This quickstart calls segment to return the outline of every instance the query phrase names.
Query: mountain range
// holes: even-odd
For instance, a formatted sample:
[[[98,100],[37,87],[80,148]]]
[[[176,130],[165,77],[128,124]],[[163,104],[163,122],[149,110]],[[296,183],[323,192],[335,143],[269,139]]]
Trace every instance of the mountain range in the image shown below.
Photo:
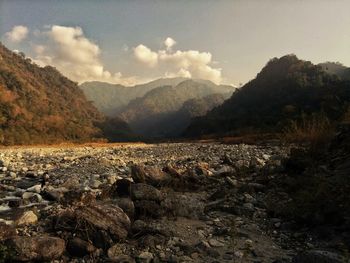
[[[316,115],[322,115],[332,122],[341,119],[347,111],[350,115],[350,69],[339,63],[328,62],[315,65],[308,61],[300,60],[294,55],[288,55],[270,60],[256,77],[239,89],[226,85],[218,85],[206,80],[179,78],[161,79],[131,87],[100,82],[88,82],[79,86],[64,76],[51,66],[39,67],[22,53],[12,52],[0,43],[0,144],[8,145],[15,144],[54,143],[65,141],[88,141],[105,138],[111,141],[128,141],[132,140],[172,138],[182,136],[198,137],[209,134],[222,135],[234,135],[250,133],[279,133],[293,121],[301,121]]]
[[[126,87],[98,82],[84,83],[80,86],[85,93],[93,102],[100,111],[109,116],[118,117],[129,124],[133,132],[146,138],[161,138],[180,135],[188,125],[190,117],[199,116],[203,115],[208,111],[221,103],[232,94],[234,87],[227,85],[217,85],[210,81],[206,80],[198,80],[179,78],[173,78],[169,79],[161,79],[144,84],[131,87]],[[194,114],[186,109],[190,109],[190,104],[196,104],[192,107],[197,107],[198,111]],[[183,105],[188,101],[187,108],[182,109]]]
[[[88,100],[93,101],[94,105],[105,115],[111,117],[115,117],[120,111],[123,107],[127,106],[130,101],[137,98],[142,97],[149,91],[155,88],[162,86],[174,86],[187,79],[184,78],[165,78],[163,79],[158,79],[147,83],[129,87],[118,84],[113,84],[102,82],[95,81],[82,83],[79,87],[83,90]]]

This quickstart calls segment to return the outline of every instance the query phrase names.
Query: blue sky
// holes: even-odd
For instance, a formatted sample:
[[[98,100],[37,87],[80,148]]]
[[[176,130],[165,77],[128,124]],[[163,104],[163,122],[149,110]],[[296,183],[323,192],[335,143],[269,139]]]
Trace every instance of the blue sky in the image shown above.
[[[214,81],[237,84],[252,79],[269,59],[294,52],[298,57],[317,63],[327,61],[338,61],[350,67],[350,1],[332,0],[311,0],[307,1],[295,0],[246,0],[242,1],[222,0],[137,1],[39,0],[0,0],[0,31],[1,41],[10,48],[23,51],[39,63],[51,63],[65,74],[77,81],[96,79],[126,84],[136,82],[141,82],[164,76],[186,76],[208,78]],[[28,31],[23,39],[14,41],[9,38],[14,26],[24,26]],[[177,43],[167,48],[164,42],[169,37]],[[57,38],[71,34],[63,46]],[[65,49],[69,49],[73,54],[68,54]],[[71,74],[76,69],[79,74]],[[75,55],[81,51],[79,58]]]

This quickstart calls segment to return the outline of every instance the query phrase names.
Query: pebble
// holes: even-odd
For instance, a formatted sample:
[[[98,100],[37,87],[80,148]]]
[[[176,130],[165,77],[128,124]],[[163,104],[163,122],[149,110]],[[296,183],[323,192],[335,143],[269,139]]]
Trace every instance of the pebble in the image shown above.
[[[32,224],[37,223],[38,219],[38,218],[34,212],[32,211],[26,211],[17,219],[15,223],[19,226]]]
[[[215,247],[224,247],[224,243],[221,242],[215,239],[210,239],[209,242],[210,246]]]

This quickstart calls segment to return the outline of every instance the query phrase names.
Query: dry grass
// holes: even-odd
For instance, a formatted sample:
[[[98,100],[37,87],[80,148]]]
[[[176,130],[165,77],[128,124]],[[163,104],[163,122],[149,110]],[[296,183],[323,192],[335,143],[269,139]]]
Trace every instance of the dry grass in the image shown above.
[[[68,142],[64,142],[66,143],[50,144],[36,144],[30,145],[32,144],[26,145],[14,145],[6,146],[0,145],[0,149],[5,149],[9,148],[14,149],[18,149],[37,148],[77,148],[88,147],[99,148],[108,147],[129,146],[140,146],[147,145],[143,142],[122,142],[118,143],[98,142],[78,143]]]
[[[320,149],[328,143],[332,137],[334,133],[334,127],[329,119],[323,114],[314,114],[310,116],[304,115],[300,121],[291,121],[289,126],[285,128],[281,136],[282,140],[289,143],[297,143],[306,144],[310,145],[311,150],[315,149]]]

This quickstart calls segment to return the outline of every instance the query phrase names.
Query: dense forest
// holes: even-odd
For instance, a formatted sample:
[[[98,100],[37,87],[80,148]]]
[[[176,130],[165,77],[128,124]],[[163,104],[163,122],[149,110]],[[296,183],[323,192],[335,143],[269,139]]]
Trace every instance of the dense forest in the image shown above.
[[[317,115],[335,122],[348,110],[350,98],[350,82],[340,78],[336,75],[326,73],[324,69],[320,66],[314,65],[310,62],[301,60],[294,55],[288,55],[280,58],[275,58],[269,61],[266,65],[256,77],[234,93],[231,98],[226,101],[220,106],[212,110],[204,117],[195,118],[186,131],[186,136],[198,136],[206,134],[226,134],[235,135],[245,133],[258,133],[281,132],[292,122],[300,122],[306,119],[310,119]]]
[[[41,68],[36,65],[22,53],[15,53],[10,51],[0,43],[0,143],[5,145],[18,144],[49,143],[65,141],[86,141],[101,135],[101,130],[94,125],[95,122],[102,122],[104,118],[91,103],[87,101],[83,93],[78,87],[76,83],[71,81],[59,73],[55,68],[48,66]]]

